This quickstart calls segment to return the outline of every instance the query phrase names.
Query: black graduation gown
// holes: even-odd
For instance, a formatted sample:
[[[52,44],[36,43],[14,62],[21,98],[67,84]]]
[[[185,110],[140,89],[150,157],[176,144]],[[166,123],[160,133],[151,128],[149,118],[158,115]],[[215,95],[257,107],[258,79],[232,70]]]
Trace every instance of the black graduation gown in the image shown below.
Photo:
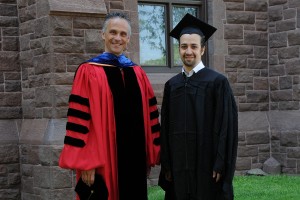
[[[173,189],[172,199],[181,200],[210,200],[233,199],[233,193],[232,180],[234,175],[237,151],[238,133],[238,118],[236,104],[228,81],[225,76],[208,68],[204,68],[189,78],[185,78],[181,73],[170,79],[165,85],[161,116],[161,172],[159,180],[159,184],[164,190]],[[173,181],[171,185],[164,178],[164,171],[171,170]],[[217,183],[212,179],[213,170],[222,174],[222,179]]]

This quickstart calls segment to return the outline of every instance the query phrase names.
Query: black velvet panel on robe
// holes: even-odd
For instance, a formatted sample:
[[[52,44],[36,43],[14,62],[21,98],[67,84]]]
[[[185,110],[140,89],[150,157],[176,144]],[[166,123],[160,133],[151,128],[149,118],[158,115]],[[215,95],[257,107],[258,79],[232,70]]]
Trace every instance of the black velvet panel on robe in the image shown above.
[[[141,93],[133,67],[122,68],[122,71],[116,67],[105,67],[104,69],[107,77],[109,85],[113,95],[114,105],[114,111],[116,123],[117,151],[118,173],[118,181],[120,200],[126,200],[130,199],[135,200],[147,200],[147,189],[146,166],[145,135],[144,129],[143,114]],[[136,183],[133,185],[129,183]],[[122,72],[123,70],[123,79],[122,76]]]
[[[161,130],[161,161],[162,173],[166,170],[171,170],[173,177],[173,185],[168,183],[161,174],[159,182],[161,187],[166,189],[174,187],[174,195],[176,200],[212,200],[233,199],[233,192],[232,183],[235,167],[237,148],[237,138],[238,134],[237,125],[238,121],[237,116],[237,110],[234,98],[231,89],[227,80],[224,76],[208,68],[204,68],[188,79],[181,74],[176,75],[165,84],[164,95],[162,107]],[[214,170],[222,174],[222,178],[220,182],[216,183],[212,176]]]

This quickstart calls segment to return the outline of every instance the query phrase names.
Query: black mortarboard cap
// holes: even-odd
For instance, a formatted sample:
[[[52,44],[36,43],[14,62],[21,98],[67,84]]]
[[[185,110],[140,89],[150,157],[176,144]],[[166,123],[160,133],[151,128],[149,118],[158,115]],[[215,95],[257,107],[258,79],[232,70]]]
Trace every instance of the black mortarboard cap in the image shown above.
[[[182,35],[185,34],[198,34],[203,37],[204,35],[204,42],[206,42],[213,34],[217,29],[214,27],[204,22],[199,19],[188,13],[187,13],[176,26],[170,33],[170,36],[176,38],[178,41]]]

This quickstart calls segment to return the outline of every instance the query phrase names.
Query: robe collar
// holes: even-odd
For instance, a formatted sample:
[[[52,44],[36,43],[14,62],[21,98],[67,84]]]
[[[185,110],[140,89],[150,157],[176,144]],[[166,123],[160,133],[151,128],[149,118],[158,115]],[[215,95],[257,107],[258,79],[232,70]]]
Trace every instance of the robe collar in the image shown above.
[[[133,62],[123,54],[117,56],[111,53],[105,52],[95,57],[90,59],[85,62],[90,62],[102,64],[106,64],[111,65],[122,68],[135,66],[136,64]]]

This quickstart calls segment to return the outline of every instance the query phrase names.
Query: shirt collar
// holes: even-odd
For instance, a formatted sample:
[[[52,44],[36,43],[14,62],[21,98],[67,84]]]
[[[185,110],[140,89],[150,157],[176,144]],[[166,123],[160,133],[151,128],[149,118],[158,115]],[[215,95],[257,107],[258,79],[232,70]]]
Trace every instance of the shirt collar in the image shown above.
[[[200,63],[193,68],[190,72],[186,72],[183,66],[182,69],[182,73],[184,73],[187,77],[191,77],[194,73],[196,73],[202,69],[205,68],[205,67],[202,61],[200,61]]]

